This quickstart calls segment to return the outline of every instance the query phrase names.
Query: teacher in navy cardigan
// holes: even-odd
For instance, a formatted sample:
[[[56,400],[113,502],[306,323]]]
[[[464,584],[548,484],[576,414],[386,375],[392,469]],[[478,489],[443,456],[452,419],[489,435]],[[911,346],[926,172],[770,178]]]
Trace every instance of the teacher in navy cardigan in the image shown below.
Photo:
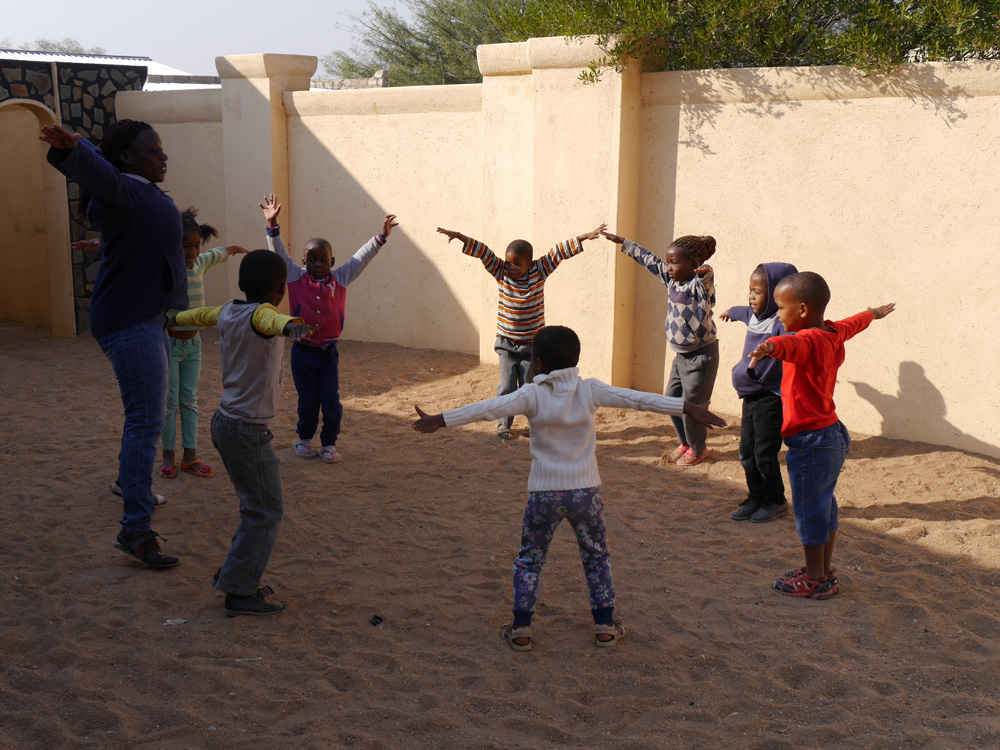
[[[90,330],[111,365],[119,385],[125,417],[116,484],[123,498],[123,515],[115,546],[152,568],[166,568],[178,565],[178,559],[164,554],[150,525],[156,498],[152,491],[152,475],[160,434],[164,424],[169,370],[169,345],[165,325],[167,308],[187,308],[187,278],[182,247],[180,214],[172,199],[157,186],[165,177],[168,162],[158,135],[148,123],[121,119],[107,130],[99,150],[78,134],[56,125],[42,127],[41,139],[50,145],[47,161],[82,188],[81,211],[100,232],[102,258],[90,302]]]

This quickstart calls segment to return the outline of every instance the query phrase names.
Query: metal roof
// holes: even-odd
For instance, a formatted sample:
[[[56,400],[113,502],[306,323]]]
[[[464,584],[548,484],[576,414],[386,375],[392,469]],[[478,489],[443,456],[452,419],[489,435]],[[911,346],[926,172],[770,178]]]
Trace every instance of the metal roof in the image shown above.
[[[189,74],[181,70],[163,64],[146,57],[100,55],[38,51],[0,49],[0,60],[4,60],[67,63],[81,63],[121,65],[146,67],[149,74],[162,75],[176,75],[185,76]]]

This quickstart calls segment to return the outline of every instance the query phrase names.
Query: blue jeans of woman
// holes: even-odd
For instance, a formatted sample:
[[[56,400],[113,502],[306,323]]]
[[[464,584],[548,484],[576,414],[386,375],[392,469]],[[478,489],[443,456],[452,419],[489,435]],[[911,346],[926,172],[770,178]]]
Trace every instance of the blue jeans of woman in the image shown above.
[[[232,539],[230,550],[214,584],[218,590],[239,596],[255,594],[275,544],[283,515],[283,497],[278,459],[271,445],[273,435],[266,424],[253,424],[230,418],[216,411],[211,422],[212,440],[223,461],[239,500],[240,523]]]
[[[521,550],[513,565],[513,612],[515,625],[529,625],[536,603],[541,570],[545,562],[548,549],[557,527],[564,518],[569,521],[576,535],[588,589],[591,608],[595,623],[608,623],[612,622],[615,597],[606,537],[604,513],[598,487],[562,491],[542,491],[530,493],[523,517]]]
[[[165,317],[161,315],[151,320],[99,338],[98,343],[103,353],[110,361],[119,386],[125,417],[119,457],[118,483],[122,491],[123,505],[122,528],[127,532],[148,531],[155,502],[152,490],[152,474],[165,415],[169,373],[169,342],[165,327]]]

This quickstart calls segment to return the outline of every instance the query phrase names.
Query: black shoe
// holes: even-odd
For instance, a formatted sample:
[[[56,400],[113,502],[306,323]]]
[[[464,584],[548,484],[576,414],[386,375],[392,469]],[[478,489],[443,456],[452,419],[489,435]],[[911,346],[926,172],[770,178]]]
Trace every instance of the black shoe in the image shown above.
[[[149,567],[158,568],[168,568],[176,566],[180,562],[178,558],[164,555],[156,538],[163,539],[156,532],[149,530],[134,532],[129,532],[121,530],[114,545],[118,549],[128,554]]]
[[[239,596],[231,594],[226,594],[225,605],[225,614],[230,617],[242,615],[264,616],[278,614],[284,610],[284,605],[276,601],[268,602],[265,597],[274,594],[273,589],[269,586],[265,586],[258,589],[255,594],[244,596]]]
[[[779,504],[765,503],[758,510],[751,515],[750,521],[754,523],[763,523],[772,521],[788,513],[788,502]]]
[[[733,521],[744,521],[750,519],[761,506],[761,501],[749,497],[740,504],[740,506],[730,516]]]

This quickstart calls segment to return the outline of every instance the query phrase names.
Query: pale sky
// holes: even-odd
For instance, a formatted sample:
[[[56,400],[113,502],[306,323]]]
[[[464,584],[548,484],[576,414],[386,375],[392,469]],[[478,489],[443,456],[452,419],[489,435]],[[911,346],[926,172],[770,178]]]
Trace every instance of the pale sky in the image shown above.
[[[42,38],[52,39],[75,38],[85,47],[101,46],[110,54],[148,57],[194,75],[216,75],[215,57],[228,54],[267,53],[305,54],[319,57],[337,49],[348,49],[352,42],[352,15],[359,15],[368,7],[365,0],[245,0],[167,0],[163,2],[137,2],[69,0],[49,0],[43,3],[19,0],[5,4],[0,35],[16,46]],[[394,0],[377,0],[380,7],[396,7]]]

